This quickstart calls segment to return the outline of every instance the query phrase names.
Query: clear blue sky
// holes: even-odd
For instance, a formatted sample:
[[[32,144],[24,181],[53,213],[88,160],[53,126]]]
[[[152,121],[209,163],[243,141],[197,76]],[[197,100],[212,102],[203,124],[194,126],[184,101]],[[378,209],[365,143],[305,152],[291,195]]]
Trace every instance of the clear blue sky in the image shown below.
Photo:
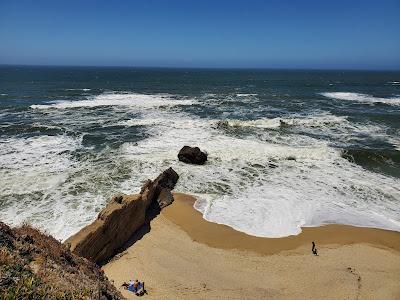
[[[193,67],[255,67],[278,68],[328,68],[373,69],[400,69],[400,0],[351,0],[255,1],[159,0],[124,1],[56,0],[42,1],[0,0],[0,64],[94,65]]]

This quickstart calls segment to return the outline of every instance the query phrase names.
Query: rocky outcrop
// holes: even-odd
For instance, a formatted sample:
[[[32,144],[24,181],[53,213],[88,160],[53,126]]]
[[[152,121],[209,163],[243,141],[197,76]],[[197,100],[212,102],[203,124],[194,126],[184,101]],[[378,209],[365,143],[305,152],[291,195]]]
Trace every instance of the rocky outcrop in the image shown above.
[[[179,177],[171,167],[158,176],[154,181],[147,180],[141,189],[140,194],[134,195],[120,195],[114,196],[104,209],[99,214],[97,220],[84,228],[76,234],[65,241],[65,243],[73,252],[89,259],[97,263],[103,262],[115,255],[115,254],[146,221],[146,215],[150,206],[154,204],[162,208],[172,203],[173,199],[169,195],[174,187]]]
[[[203,165],[207,160],[207,153],[203,152],[197,147],[184,146],[179,152],[178,155],[178,159],[183,162],[186,163],[192,164]]]
[[[19,228],[11,228],[0,221],[0,299],[124,299],[123,297],[105,276],[99,266],[88,260],[73,253],[66,247],[54,238],[26,225]]]
[[[157,202],[159,206],[161,209],[171,204],[174,200],[173,196],[170,189],[166,188],[163,188],[160,193],[157,199]]]

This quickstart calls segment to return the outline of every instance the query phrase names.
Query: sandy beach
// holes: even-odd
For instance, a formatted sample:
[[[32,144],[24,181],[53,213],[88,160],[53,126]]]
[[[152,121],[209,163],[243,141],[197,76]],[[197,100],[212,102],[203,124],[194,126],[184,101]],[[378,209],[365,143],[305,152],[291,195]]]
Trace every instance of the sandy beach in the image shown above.
[[[300,235],[277,239],[257,238],[234,230],[229,227],[205,221],[200,213],[193,208],[194,198],[187,195],[176,193],[174,203],[165,209],[151,221],[150,228],[146,228],[137,236],[126,250],[115,257],[103,267],[106,275],[119,288],[124,281],[137,278],[145,282],[148,295],[143,296],[148,299],[349,299],[400,299],[400,233],[382,230],[338,225],[331,225],[314,228],[304,228]],[[316,241],[319,255],[314,257],[311,252],[311,241]],[[130,299],[137,298],[134,294],[120,289],[124,296]]]

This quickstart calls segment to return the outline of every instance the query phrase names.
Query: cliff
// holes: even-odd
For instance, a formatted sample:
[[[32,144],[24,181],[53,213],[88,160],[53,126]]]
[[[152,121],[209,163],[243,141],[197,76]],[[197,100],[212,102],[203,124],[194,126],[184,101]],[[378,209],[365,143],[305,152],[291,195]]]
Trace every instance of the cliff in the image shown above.
[[[107,279],[100,268],[92,262],[73,253],[66,247],[54,238],[39,231],[27,225],[12,229],[0,221],[0,299],[7,299],[120,299],[124,298]]]

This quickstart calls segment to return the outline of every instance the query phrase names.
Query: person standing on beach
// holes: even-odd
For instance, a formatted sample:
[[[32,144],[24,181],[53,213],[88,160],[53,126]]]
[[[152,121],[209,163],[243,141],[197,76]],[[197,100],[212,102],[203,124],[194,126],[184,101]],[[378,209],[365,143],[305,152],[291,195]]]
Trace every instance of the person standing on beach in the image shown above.
[[[317,250],[314,240],[312,243],[312,253],[316,256],[318,256]]]

